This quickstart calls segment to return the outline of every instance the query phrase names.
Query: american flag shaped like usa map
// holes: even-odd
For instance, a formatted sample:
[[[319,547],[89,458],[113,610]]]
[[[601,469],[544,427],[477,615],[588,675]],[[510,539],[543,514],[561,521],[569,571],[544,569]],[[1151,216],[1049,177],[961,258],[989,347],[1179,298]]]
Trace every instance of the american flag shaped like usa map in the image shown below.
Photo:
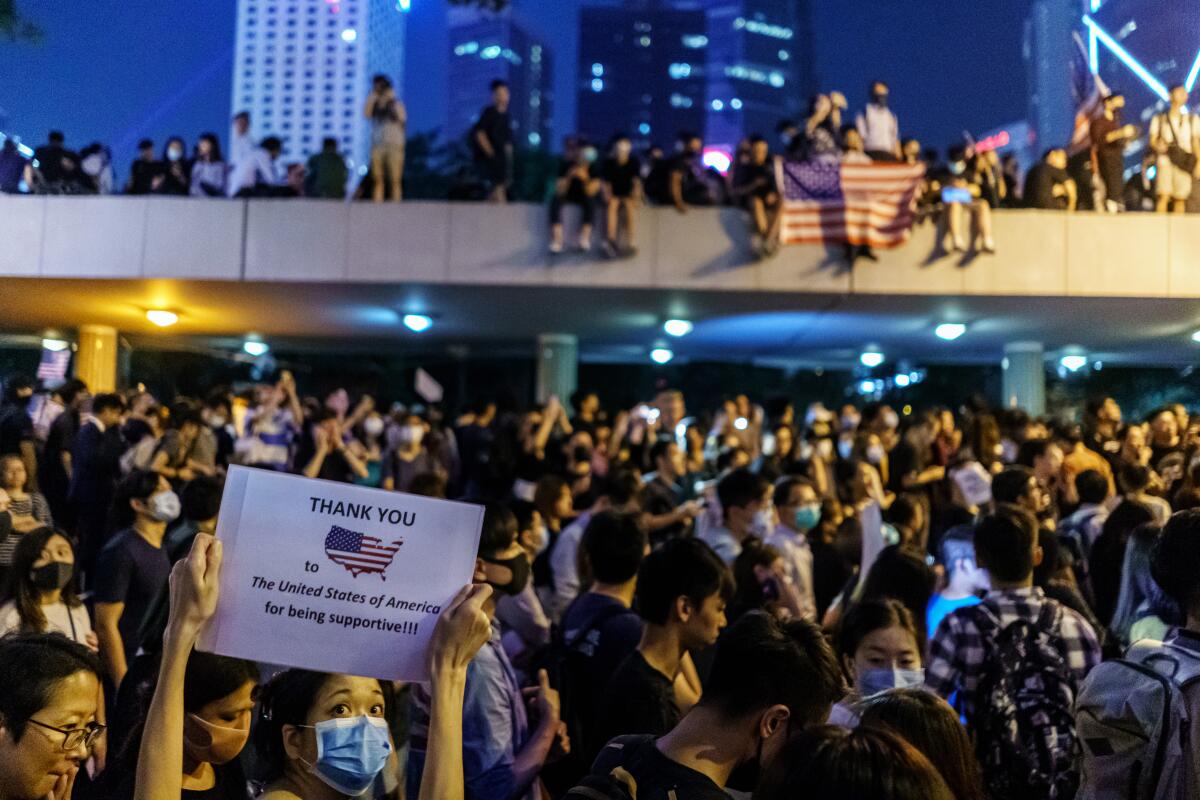
[[[378,574],[382,579],[386,579],[385,572],[403,543],[402,539],[385,544],[378,538],[353,531],[334,525],[325,539],[325,552],[331,561],[344,567],[356,578],[362,574]]]

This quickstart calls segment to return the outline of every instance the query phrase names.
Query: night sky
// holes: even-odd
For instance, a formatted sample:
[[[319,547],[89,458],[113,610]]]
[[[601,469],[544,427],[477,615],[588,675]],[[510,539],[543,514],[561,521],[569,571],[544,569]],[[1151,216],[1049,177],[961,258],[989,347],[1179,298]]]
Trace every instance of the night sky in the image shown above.
[[[206,129],[227,137],[236,2],[228,0],[183,3],[176,0],[95,0],[67,3],[48,0],[21,0],[19,7],[46,32],[41,44],[0,42],[0,128],[20,135],[31,145],[40,144],[51,127],[64,130],[69,146],[79,147],[95,139],[110,143],[119,164],[127,164],[137,140],[147,135],[160,144],[176,132],[191,142]],[[947,0],[813,0],[816,32],[816,64],[822,88],[843,88],[853,109],[864,103],[867,83],[877,76],[889,81],[903,133],[942,147],[960,138],[964,129],[977,133],[1025,117],[1027,101],[1021,35],[1030,0],[981,3]],[[445,112],[444,66],[447,47],[444,0],[411,0],[406,74],[422,76],[418,82],[410,81],[405,94],[412,133],[439,126]],[[518,15],[529,28],[550,42],[556,63],[556,135],[570,129],[574,115],[573,70],[579,0],[515,0]]]

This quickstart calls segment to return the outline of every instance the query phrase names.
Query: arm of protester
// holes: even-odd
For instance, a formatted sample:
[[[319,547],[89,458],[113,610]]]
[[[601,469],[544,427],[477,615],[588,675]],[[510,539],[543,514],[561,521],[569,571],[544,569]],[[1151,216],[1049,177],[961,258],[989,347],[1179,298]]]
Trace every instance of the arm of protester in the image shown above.
[[[690,653],[685,653],[680,662],[680,669],[674,680],[674,695],[675,703],[681,714],[685,714],[700,701],[702,690],[697,670],[691,657]]]
[[[99,643],[100,656],[108,673],[114,684],[119,686],[127,670],[123,641],[118,625],[125,608],[125,602],[96,602],[95,607],[96,632]]]
[[[539,452],[544,450],[557,419],[561,404],[556,395],[548,399],[542,414],[542,420],[534,438],[534,449]]]
[[[219,593],[219,578],[222,559],[222,544],[209,534],[198,534],[188,556],[174,566],[170,580],[170,612],[157,685],[147,716],[138,757],[134,800],[178,800],[182,790],[184,707],[184,686],[187,663],[201,629],[215,612]]]
[[[533,715],[537,720],[537,725],[524,746],[517,753],[512,765],[514,784],[519,789],[533,785],[546,762],[559,731],[560,713],[560,701],[558,692],[549,686],[548,673],[544,670],[538,670],[538,686],[524,690],[531,701]]]
[[[491,624],[482,606],[493,590],[487,584],[472,584],[463,588],[441,614],[434,630],[429,651],[429,667],[431,687],[431,711],[427,750],[418,800],[457,800],[464,797],[463,738],[462,713],[468,664],[491,635]]]

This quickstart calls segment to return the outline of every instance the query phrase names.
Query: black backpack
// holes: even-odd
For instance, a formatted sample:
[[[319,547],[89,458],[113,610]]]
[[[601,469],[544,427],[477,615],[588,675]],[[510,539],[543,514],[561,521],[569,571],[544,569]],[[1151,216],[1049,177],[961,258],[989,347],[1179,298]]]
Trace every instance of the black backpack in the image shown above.
[[[560,719],[566,726],[571,743],[571,753],[548,767],[542,777],[552,791],[574,785],[591,767],[589,741],[595,734],[594,728],[596,721],[593,709],[595,694],[604,686],[594,686],[586,680],[587,659],[578,648],[592,632],[601,629],[608,621],[626,613],[631,613],[629,609],[614,603],[604,609],[586,626],[567,639],[561,625],[556,625],[552,632],[551,642],[542,659],[542,667],[546,669],[551,684],[560,694]],[[580,597],[576,599],[562,616],[565,620]]]
[[[1062,652],[1059,628],[1064,613],[1060,604],[1046,600],[1035,623],[1019,619],[1001,629],[1000,620],[986,602],[977,607],[976,621],[988,650],[975,694],[975,712],[972,721],[976,734],[976,750],[991,797],[1066,800],[1074,797],[1080,780],[1074,764],[1079,748],[1072,712],[1076,691],[1076,680]]]

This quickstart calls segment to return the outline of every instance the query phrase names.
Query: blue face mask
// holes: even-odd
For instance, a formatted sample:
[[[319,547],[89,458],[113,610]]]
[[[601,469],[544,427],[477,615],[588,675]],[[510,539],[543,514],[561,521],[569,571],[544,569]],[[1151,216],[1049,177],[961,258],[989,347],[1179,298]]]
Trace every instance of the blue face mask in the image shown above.
[[[384,767],[392,749],[386,722],[381,718],[360,716],[351,718],[337,718],[323,721],[311,727],[315,730],[317,745],[317,761],[309,766],[309,771],[335,790],[349,796],[360,796],[368,790]]]
[[[858,673],[857,686],[860,696],[865,698],[886,690],[894,688],[908,688],[922,685],[925,679],[923,669],[869,669]]]
[[[797,530],[806,533],[812,530],[819,524],[821,516],[821,506],[818,504],[809,504],[798,507],[795,513],[795,526]]]

